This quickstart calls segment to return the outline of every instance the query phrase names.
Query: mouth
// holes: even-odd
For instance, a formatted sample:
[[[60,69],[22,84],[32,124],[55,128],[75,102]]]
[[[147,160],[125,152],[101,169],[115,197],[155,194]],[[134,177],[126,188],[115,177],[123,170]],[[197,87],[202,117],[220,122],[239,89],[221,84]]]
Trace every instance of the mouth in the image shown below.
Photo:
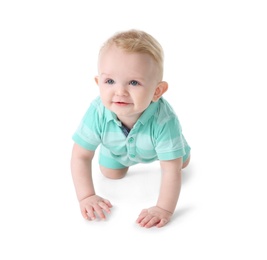
[[[122,106],[126,106],[130,104],[130,103],[118,101],[112,103],[116,104],[114,105]]]

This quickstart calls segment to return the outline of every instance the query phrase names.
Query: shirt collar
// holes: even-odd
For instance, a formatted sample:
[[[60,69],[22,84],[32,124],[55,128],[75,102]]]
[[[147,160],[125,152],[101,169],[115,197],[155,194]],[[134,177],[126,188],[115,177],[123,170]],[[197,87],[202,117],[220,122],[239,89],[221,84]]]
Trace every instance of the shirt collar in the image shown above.
[[[138,120],[137,123],[138,121],[144,125],[155,113],[157,111],[159,103],[158,104],[158,100],[157,102],[151,102],[151,103],[148,107],[142,114]]]
[[[118,119],[115,113],[114,113],[108,109],[104,107],[105,112],[105,116],[107,120],[107,122],[111,121],[112,120],[119,126],[120,126],[121,128],[122,124]]]

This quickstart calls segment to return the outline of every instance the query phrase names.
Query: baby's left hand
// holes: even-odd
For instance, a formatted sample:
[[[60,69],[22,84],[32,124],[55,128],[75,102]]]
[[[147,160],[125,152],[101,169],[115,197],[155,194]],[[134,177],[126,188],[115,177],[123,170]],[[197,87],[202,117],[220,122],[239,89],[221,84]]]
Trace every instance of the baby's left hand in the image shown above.
[[[165,225],[169,222],[172,215],[172,213],[156,206],[150,208],[142,210],[137,220],[135,221],[142,227],[144,227],[149,228],[155,226],[159,227],[163,227]]]

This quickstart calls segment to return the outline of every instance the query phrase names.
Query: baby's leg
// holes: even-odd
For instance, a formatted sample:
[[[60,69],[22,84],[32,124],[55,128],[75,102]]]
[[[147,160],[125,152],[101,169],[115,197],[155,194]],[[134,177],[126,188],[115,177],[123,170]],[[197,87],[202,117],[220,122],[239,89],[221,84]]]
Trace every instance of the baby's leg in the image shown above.
[[[119,179],[123,178],[126,174],[128,170],[128,167],[119,169],[115,169],[107,168],[101,165],[100,164],[100,169],[103,175],[108,178],[113,179]]]
[[[101,148],[99,156],[99,161],[100,169],[103,175],[108,178],[113,179],[119,179],[123,178],[126,174],[128,170],[128,167],[126,167],[113,158],[108,149],[103,146],[101,146]]]
[[[190,154],[189,156],[185,162],[183,164],[182,169],[183,169],[188,166],[188,165],[190,161]]]

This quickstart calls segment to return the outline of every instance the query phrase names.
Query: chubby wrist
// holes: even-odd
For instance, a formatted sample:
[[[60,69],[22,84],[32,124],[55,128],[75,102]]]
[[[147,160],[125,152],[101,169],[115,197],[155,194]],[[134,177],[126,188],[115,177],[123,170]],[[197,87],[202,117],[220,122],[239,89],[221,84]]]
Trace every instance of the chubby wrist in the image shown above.
[[[165,209],[165,208],[158,205],[156,205],[156,207],[170,214],[171,215],[172,215],[174,211],[169,211],[171,210]]]
[[[78,198],[79,203],[80,202],[83,201],[83,200],[93,196],[96,194],[94,193],[92,193],[92,194],[84,196],[80,198]]]

